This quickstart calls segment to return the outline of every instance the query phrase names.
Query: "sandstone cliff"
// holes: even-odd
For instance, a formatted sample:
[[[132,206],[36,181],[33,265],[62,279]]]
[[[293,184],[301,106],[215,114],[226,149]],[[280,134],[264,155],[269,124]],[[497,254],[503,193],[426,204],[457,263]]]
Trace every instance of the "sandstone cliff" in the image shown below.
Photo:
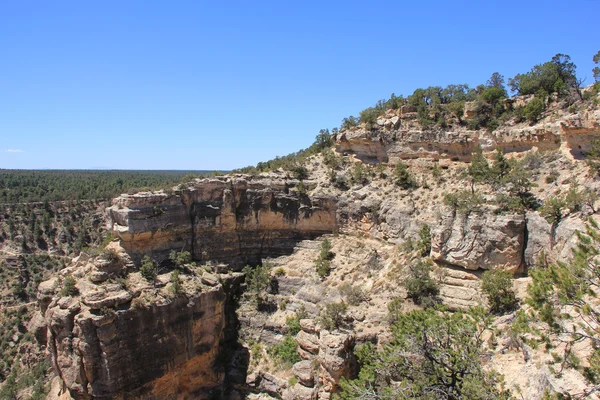
[[[336,230],[335,207],[335,198],[325,196],[307,196],[294,188],[299,181],[276,175],[260,176],[235,175],[221,178],[198,180],[171,194],[164,193],[142,193],[134,195],[124,195],[115,199],[108,211],[110,227],[121,240],[124,248],[137,260],[144,254],[150,254],[160,259],[165,259],[171,249],[191,251],[194,260],[223,262],[240,266],[259,263],[262,258],[276,256],[289,253],[297,241]]]

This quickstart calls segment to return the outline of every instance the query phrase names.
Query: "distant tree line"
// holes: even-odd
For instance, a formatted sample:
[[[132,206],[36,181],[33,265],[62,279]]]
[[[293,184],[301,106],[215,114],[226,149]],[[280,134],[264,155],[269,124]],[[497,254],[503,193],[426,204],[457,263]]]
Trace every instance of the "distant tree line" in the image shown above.
[[[108,199],[123,193],[144,190],[167,188],[182,182],[208,174],[214,174],[207,171],[138,171],[116,170],[103,171],[93,170],[10,170],[0,169],[0,204],[8,204],[29,202],[76,200]]]

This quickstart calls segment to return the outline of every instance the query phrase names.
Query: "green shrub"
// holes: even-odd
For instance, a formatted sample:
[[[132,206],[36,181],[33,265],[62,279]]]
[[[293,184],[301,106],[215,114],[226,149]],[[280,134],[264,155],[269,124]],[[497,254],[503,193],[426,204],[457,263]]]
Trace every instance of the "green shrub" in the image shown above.
[[[178,251],[172,250],[170,253],[169,257],[170,261],[171,261],[178,266],[183,266],[187,264],[191,263],[192,259],[190,252],[186,251],[176,252]]]
[[[419,232],[419,240],[416,247],[422,257],[425,257],[429,255],[431,251],[431,231],[429,225],[423,225]]]
[[[444,203],[449,206],[458,211],[465,212],[470,212],[479,210],[485,201],[483,197],[476,192],[474,193],[468,190],[465,190],[456,192],[452,193],[449,193],[444,196]]]
[[[360,304],[368,300],[368,298],[366,294],[360,287],[351,285],[351,284],[346,282],[341,286],[340,291],[341,295],[344,297],[348,304],[355,306]]]
[[[62,287],[60,292],[61,296],[74,296],[78,293],[78,289],[76,287],[76,282],[73,276],[72,275],[68,275],[63,278],[62,283]]]
[[[387,305],[388,311],[388,322],[392,325],[396,323],[399,317],[399,316],[403,314],[403,300],[400,298],[395,298]]]
[[[370,175],[370,171],[361,163],[360,164],[356,164],[352,167],[350,180],[352,184],[357,185],[355,184],[362,185],[368,183]]]
[[[529,122],[533,123],[537,122],[542,114],[546,107],[544,99],[536,96],[523,108],[523,113],[525,117]]]
[[[143,278],[150,282],[154,282],[156,278],[157,274],[157,268],[153,260],[148,256],[144,256],[142,260],[142,264],[140,268],[140,272]]]
[[[510,272],[500,269],[486,271],[482,276],[482,290],[488,300],[490,311],[497,314],[509,312],[513,311],[517,306],[518,302],[512,288],[513,286],[513,278]]]
[[[394,183],[404,189],[412,188],[416,186],[414,179],[408,170],[408,166],[400,161],[396,165],[393,172]]]
[[[178,270],[174,270],[171,274],[171,283],[170,288],[169,288],[172,293],[176,295],[180,294],[183,290],[182,283],[180,276],[180,274]]]
[[[288,326],[290,334],[293,336],[297,334],[301,329],[300,324],[300,320],[308,317],[308,314],[305,309],[304,305],[301,305],[294,315],[286,318],[286,325]]]
[[[272,277],[271,276],[270,271],[272,267],[270,263],[266,262],[253,268],[248,265],[242,271],[246,276],[245,280],[247,289],[246,290],[246,295],[253,304],[259,309],[266,303],[268,292],[271,286]]]
[[[431,307],[440,303],[438,296],[440,291],[439,286],[431,277],[430,274],[432,267],[432,261],[421,259],[409,267],[409,272],[408,277],[404,280],[403,285],[406,288],[408,297],[412,299],[417,305],[421,305],[425,308]]]
[[[325,308],[321,313],[319,321],[324,328],[330,331],[341,327],[343,324],[347,307],[346,303],[342,301],[338,303],[328,303]]]
[[[315,261],[315,268],[318,275],[322,278],[328,276],[331,270],[331,259],[335,256],[331,251],[332,246],[330,240],[326,239],[322,242],[319,255]]]
[[[269,355],[274,358],[281,363],[287,366],[290,366],[302,360],[301,359],[297,351],[298,344],[293,337],[287,335],[281,343],[274,346],[268,349]]]

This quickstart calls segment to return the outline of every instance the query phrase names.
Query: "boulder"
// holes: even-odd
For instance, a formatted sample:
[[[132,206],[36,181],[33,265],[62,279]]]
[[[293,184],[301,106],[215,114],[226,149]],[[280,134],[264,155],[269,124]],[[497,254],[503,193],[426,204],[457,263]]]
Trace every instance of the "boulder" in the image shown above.
[[[314,384],[314,378],[312,366],[312,361],[304,360],[294,364],[293,369],[293,373],[298,379],[301,384],[308,387],[312,387]]]

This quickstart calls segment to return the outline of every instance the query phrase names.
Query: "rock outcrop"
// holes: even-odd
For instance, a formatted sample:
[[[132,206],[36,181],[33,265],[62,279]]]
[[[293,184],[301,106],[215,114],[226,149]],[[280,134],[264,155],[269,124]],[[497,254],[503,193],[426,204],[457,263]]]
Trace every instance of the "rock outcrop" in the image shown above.
[[[472,270],[483,269],[490,269],[501,266],[515,269],[522,265],[523,259],[522,255],[525,244],[525,218],[521,215],[496,215],[489,211],[458,212],[447,208],[442,215],[441,220],[432,233],[431,256],[436,261],[461,267]]]
[[[121,244],[135,260],[149,254],[158,259],[165,259],[171,249],[191,251],[193,259],[201,261],[209,260],[242,266],[247,263],[259,263],[263,258],[277,256],[289,253],[297,241],[332,232],[336,229],[335,199],[328,197],[310,197],[294,189],[299,181],[273,174],[265,176],[255,177],[244,175],[236,175],[219,178],[198,180],[171,194],[163,192],[123,195],[113,200],[113,204],[108,210],[110,228],[121,240]]]
[[[212,390],[222,386],[225,373],[222,363],[227,343],[235,338],[235,332],[231,332],[231,311],[228,307],[228,295],[234,293],[242,275],[238,273],[221,275],[213,286],[204,284],[197,272],[181,277],[181,289],[176,293],[169,287],[170,273],[159,275],[153,283],[143,279],[139,273],[116,276],[109,280],[91,280],[108,263],[101,256],[95,259],[81,258],[62,271],[60,276],[42,283],[38,291],[38,298],[47,331],[46,335],[39,334],[38,340],[46,342],[52,365],[62,384],[62,392],[76,399],[115,399],[120,398],[175,399],[185,397],[206,398]],[[66,279],[73,279],[75,288],[65,293]],[[111,249],[117,247],[113,241]]]
[[[474,149],[479,145],[486,151],[492,151],[499,147],[506,153],[527,151],[536,148],[540,150],[555,150],[563,147],[569,150],[575,158],[580,158],[586,153],[594,139],[600,138],[600,110],[592,109],[544,121],[532,126],[523,123],[515,126],[503,126],[491,133],[486,130],[475,131],[460,127],[450,129],[432,128],[423,128],[415,119],[417,114],[400,110],[389,110],[378,120],[376,128],[371,130],[360,127],[341,131],[336,137],[337,150],[344,153],[355,154],[357,158],[367,162],[388,162],[395,163],[399,160],[422,158],[437,160],[444,159],[468,161]],[[464,109],[469,112],[468,103]]]

